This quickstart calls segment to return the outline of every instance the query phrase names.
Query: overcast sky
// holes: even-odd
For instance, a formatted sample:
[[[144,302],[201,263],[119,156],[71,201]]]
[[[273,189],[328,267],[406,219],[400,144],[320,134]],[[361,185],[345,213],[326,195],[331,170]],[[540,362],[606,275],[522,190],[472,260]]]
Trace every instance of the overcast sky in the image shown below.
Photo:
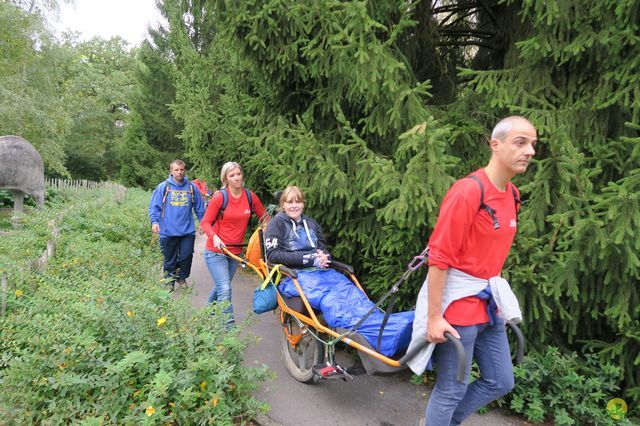
[[[69,29],[81,32],[81,40],[87,40],[98,35],[106,40],[118,34],[132,45],[138,45],[146,36],[146,29],[147,25],[156,23],[161,19],[161,15],[156,9],[154,0],[75,0],[75,5],[61,4],[60,22],[53,25],[60,31]]]

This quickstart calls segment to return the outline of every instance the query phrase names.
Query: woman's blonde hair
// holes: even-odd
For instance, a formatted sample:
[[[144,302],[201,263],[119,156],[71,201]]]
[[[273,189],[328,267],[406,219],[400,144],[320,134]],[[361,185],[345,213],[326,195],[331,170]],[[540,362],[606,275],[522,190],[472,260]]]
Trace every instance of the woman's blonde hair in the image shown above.
[[[221,177],[222,188],[226,188],[228,184],[227,174],[232,170],[236,168],[239,168],[242,173],[242,168],[239,164],[239,163],[232,161],[228,161],[230,162],[226,162],[222,167],[221,170],[220,179]]]
[[[280,197],[279,205],[282,210],[284,203],[296,200],[300,202],[304,203],[304,195],[302,191],[296,186],[291,185],[285,188]]]

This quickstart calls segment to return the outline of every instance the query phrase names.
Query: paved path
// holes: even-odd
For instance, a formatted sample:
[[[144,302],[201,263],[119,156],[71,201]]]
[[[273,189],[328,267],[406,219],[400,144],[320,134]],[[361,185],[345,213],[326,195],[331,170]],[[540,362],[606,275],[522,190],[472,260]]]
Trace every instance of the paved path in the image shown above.
[[[237,321],[241,322],[251,314],[255,321],[247,330],[257,336],[256,341],[247,348],[244,361],[249,365],[268,366],[276,375],[275,380],[264,382],[255,397],[270,404],[271,412],[257,420],[263,425],[274,426],[295,426],[303,424],[307,426],[374,426],[412,426],[423,413],[430,390],[426,385],[417,386],[409,382],[410,374],[406,372],[391,376],[382,377],[362,375],[350,382],[338,381],[324,381],[311,385],[299,383],[289,375],[281,358],[279,320],[273,312],[256,316],[251,310],[253,289],[260,283],[255,274],[239,269],[233,281],[233,303]],[[213,282],[203,261],[204,237],[196,239],[196,250],[190,281],[193,287],[192,303],[197,307],[205,306]],[[520,426],[528,423],[496,410],[483,415],[474,415],[463,424],[470,426]],[[341,365],[348,366],[353,364],[350,360],[351,355],[341,351],[338,360]]]

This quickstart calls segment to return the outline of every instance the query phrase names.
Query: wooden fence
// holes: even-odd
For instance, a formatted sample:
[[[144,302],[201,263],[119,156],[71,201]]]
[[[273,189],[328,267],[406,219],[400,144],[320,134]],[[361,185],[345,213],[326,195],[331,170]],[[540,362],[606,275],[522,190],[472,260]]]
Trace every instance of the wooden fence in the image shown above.
[[[117,202],[121,202],[126,194],[126,187],[114,182],[98,182],[87,180],[50,179],[48,177],[45,181],[46,186],[52,188],[63,191],[79,192],[86,190],[99,190],[103,189],[113,193]]]

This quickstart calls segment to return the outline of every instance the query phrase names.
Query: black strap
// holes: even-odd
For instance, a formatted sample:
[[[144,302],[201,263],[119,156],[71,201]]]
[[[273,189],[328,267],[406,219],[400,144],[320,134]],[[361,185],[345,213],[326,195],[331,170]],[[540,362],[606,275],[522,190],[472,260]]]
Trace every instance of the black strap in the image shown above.
[[[387,324],[388,320],[394,309],[395,302],[397,298],[398,293],[394,293],[391,298],[389,305],[386,311],[379,331],[376,348],[377,351],[380,352],[381,344],[382,339],[384,330]]]
[[[517,220],[520,208],[523,204],[517,193],[515,186],[510,181],[509,183],[511,187],[514,200],[515,204],[516,214],[516,220]]]
[[[484,189],[482,181],[478,177],[474,175],[469,175],[467,177],[477,182],[480,188],[481,192],[480,204],[479,209],[486,211],[492,219],[494,231],[500,228],[500,226],[496,215],[496,211],[492,208],[484,203]]]

